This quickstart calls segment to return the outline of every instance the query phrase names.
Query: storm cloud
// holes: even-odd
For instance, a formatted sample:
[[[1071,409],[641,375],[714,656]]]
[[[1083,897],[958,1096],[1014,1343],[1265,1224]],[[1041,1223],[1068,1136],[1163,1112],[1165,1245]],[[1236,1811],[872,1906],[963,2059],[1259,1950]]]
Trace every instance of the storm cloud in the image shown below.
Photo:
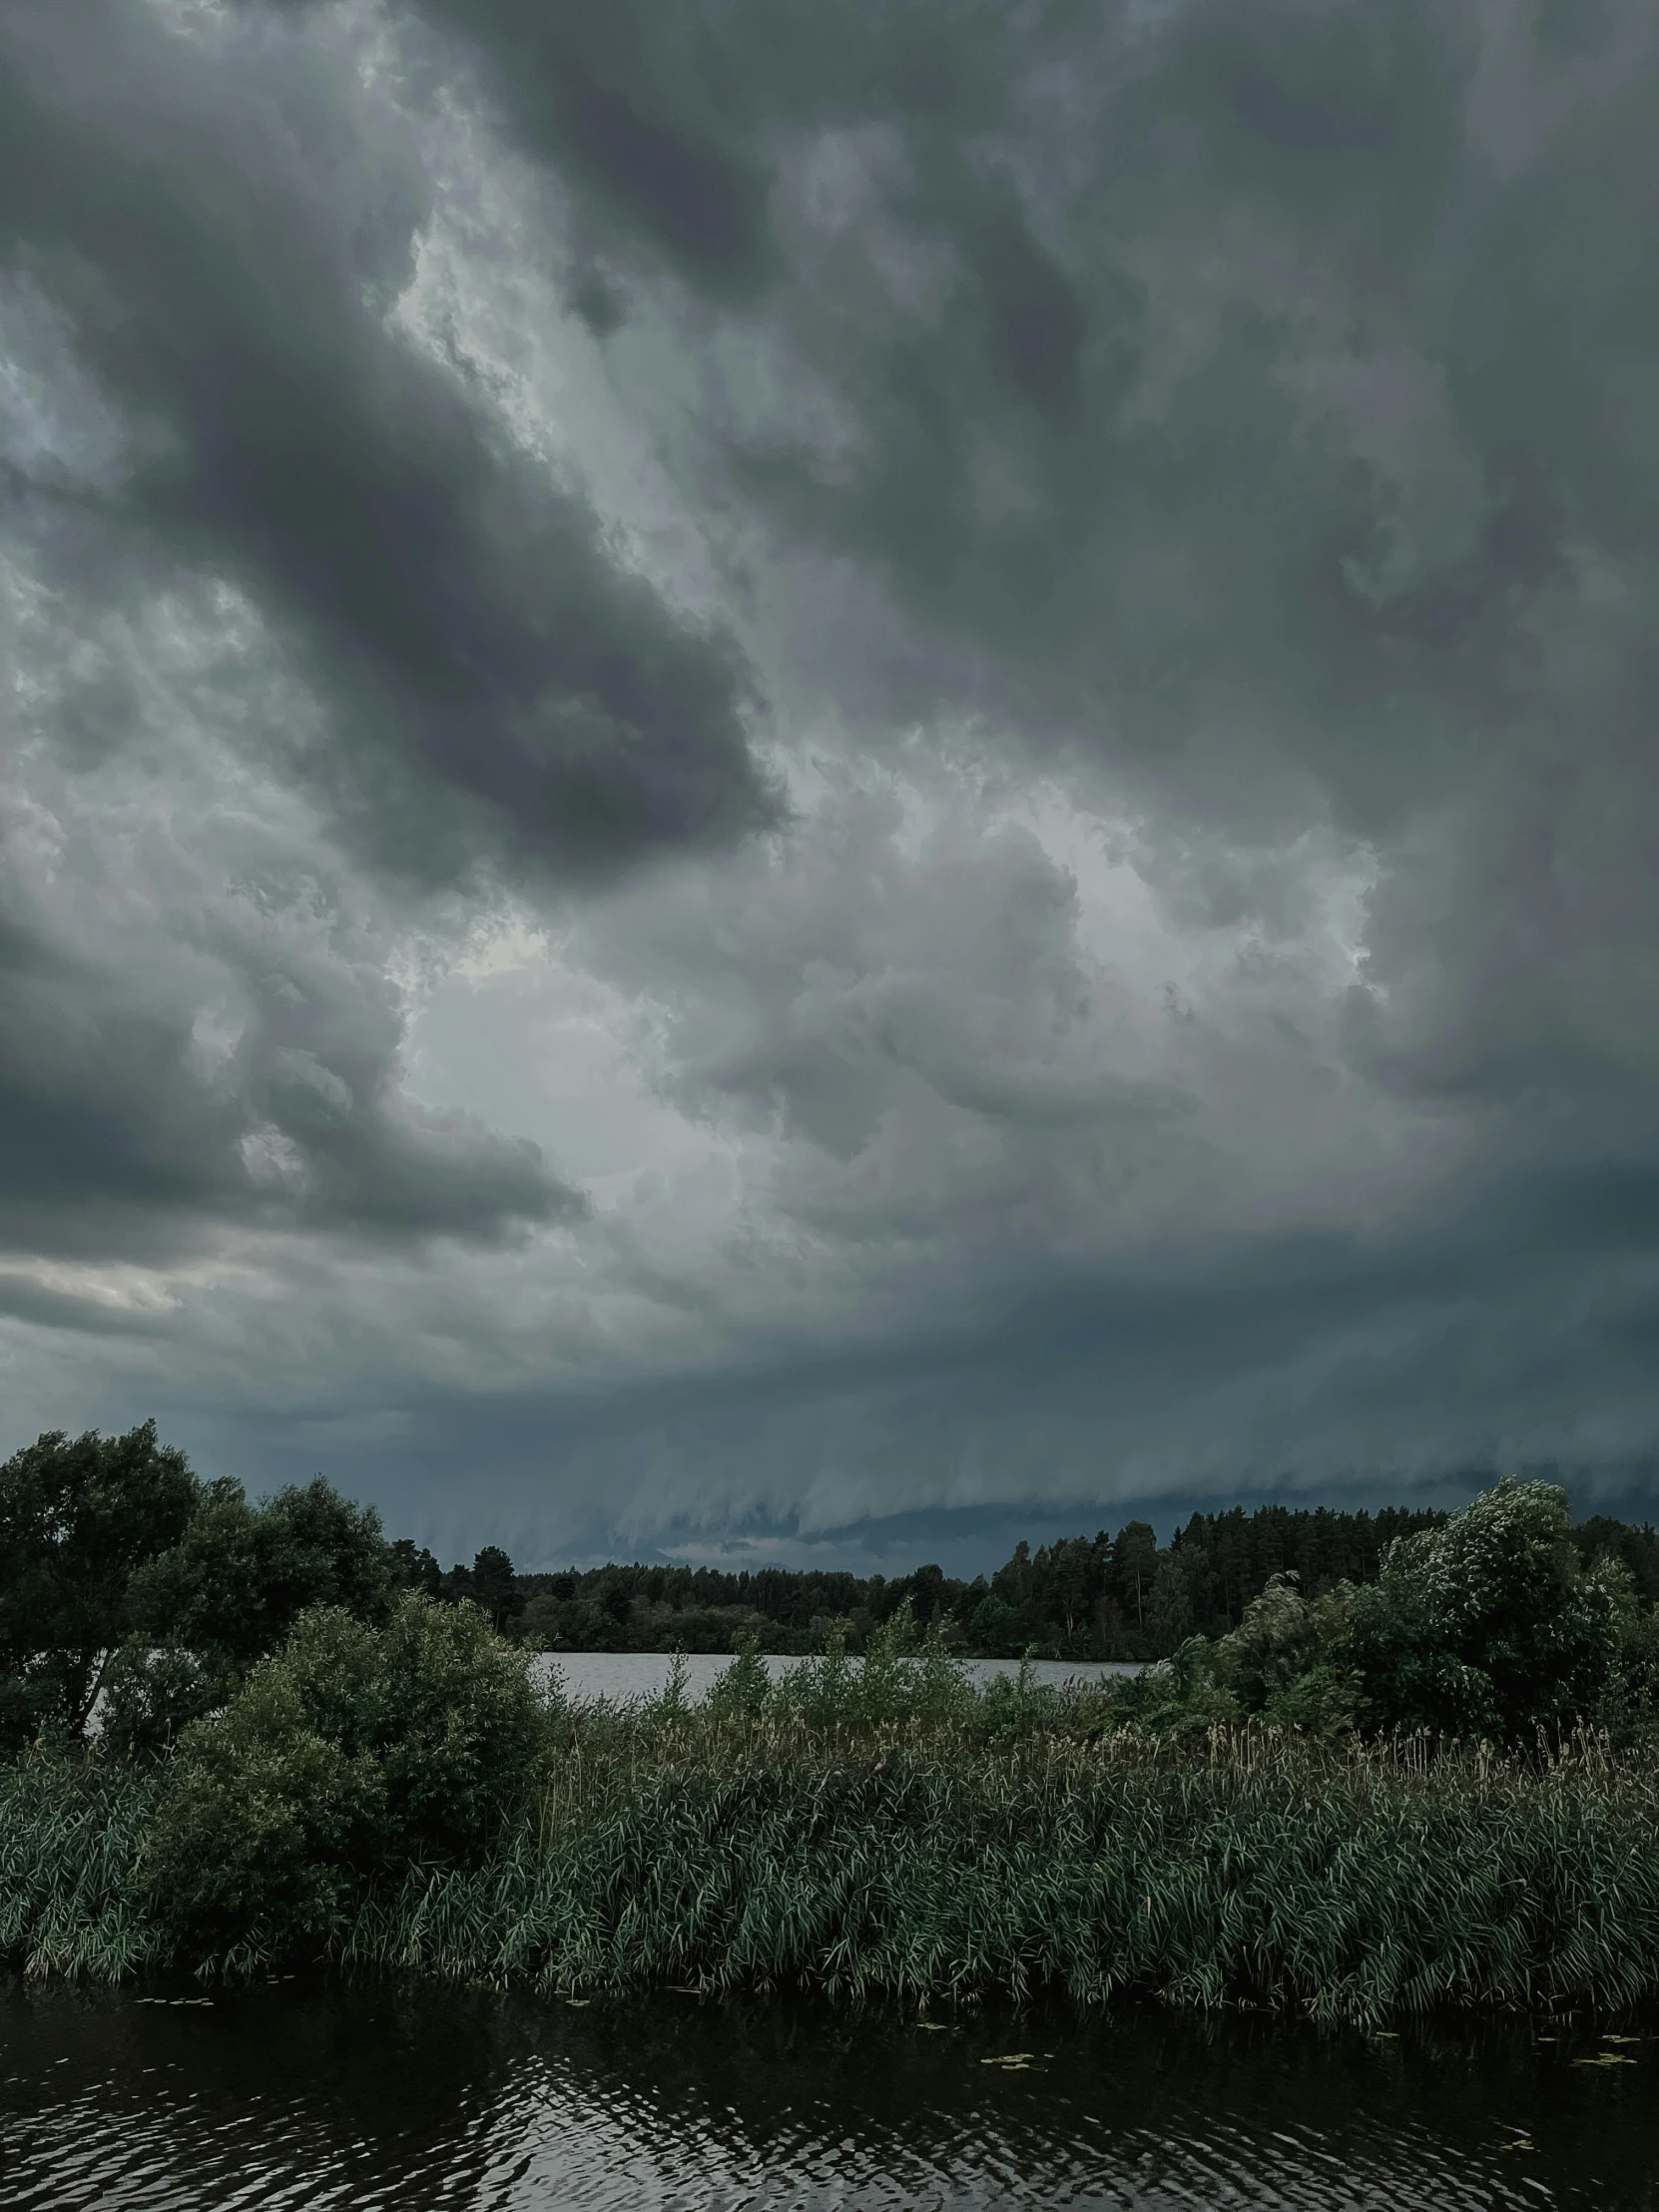
[[[145,556],[220,575],[253,591],[335,695],[320,778],[378,856],[419,872],[462,868],[480,842],[575,873],[608,869],[655,846],[729,836],[767,820],[767,796],[744,737],[742,662],[722,638],[698,634],[609,559],[581,499],[515,459],[453,378],[388,333],[385,314],[406,279],[427,197],[416,154],[387,112],[351,97],[362,62],[346,42],[302,40],[255,14],[200,53],[122,0],[99,0],[85,13],[25,9],[12,18],[0,192],[15,264],[75,326],[78,360],[139,425],[122,482],[89,497],[143,539]]]
[[[538,1556],[659,1543],[882,1546],[879,1529],[1270,1490],[1451,1493],[1483,1467],[1542,1463],[1637,1496],[1657,1461],[1659,756],[1652,739],[1659,544],[1659,29],[1637,0],[1094,4],[461,0],[25,0],[0,27],[0,369],[8,748],[0,931],[0,1296],[17,1429],[159,1410],[188,1442],[260,1480],[319,1459],[407,1524]]]

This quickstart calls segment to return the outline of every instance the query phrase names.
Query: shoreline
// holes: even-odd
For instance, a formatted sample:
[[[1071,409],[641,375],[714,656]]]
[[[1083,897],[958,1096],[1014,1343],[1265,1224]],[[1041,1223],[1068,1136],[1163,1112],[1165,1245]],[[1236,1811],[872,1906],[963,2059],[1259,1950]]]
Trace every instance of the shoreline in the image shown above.
[[[147,1866],[166,1778],[42,1760],[0,1775],[0,1950],[26,1973],[116,1981],[193,1971],[206,1989],[318,1966],[519,1988],[576,2001],[665,1985],[712,1996],[794,1990],[935,2011],[1052,1997],[1088,2014],[1147,1999],[1188,2011],[1263,2011],[1380,2031],[1413,2015],[1621,2015],[1659,2000],[1659,1766],[1574,1753],[1531,1764],[1474,1752],[1344,1750],[1238,1731],[1186,1746],[1036,1733],[994,1746],[960,1725],[810,1729],[689,1714],[649,1729],[592,1709],[579,1713],[533,1807],[474,1864],[315,1865],[333,1884],[307,1931],[272,1940],[255,1913],[208,1948],[173,1925]]]
[[[620,1703],[657,1697],[667,1688],[677,1660],[683,1662],[691,1702],[700,1704],[733,1663],[733,1654],[656,1652],[540,1652],[529,1661],[532,1677],[544,1691],[557,1676],[563,1696],[576,1703]],[[1159,1662],[1034,1660],[951,1656],[964,1681],[978,1691],[993,1681],[1018,1682],[1022,1673],[1038,1689],[1064,1692],[1138,1678]],[[819,1663],[819,1656],[760,1652],[756,1654],[774,1688]],[[847,1654],[845,1664],[854,1680],[863,1673],[864,1655]]]

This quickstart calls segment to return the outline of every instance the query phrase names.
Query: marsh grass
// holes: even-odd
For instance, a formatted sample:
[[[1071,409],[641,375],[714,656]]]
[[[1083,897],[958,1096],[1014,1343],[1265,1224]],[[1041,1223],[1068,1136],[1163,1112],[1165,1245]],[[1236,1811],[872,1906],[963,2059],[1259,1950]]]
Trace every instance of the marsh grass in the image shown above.
[[[362,1868],[320,1949],[338,1963],[532,1986],[569,1995],[667,1982],[711,1991],[800,1988],[937,2007],[1050,1992],[1089,2007],[1132,1995],[1203,2007],[1239,2002],[1363,2024],[1449,2006],[1624,2009],[1659,1995],[1659,1765],[1620,1758],[1588,1733],[1512,1758],[1414,1740],[1323,1742],[1257,1726],[1163,1738],[1121,1723],[1109,1697],[1058,1699],[1019,1680],[976,1693],[944,1670],[868,1682],[830,1660],[782,1694],[739,1666],[702,1707],[676,1690],[635,1708],[553,1706],[538,1787],[478,1863],[395,1862]],[[41,1757],[0,1774],[0,1945],[30,1970],[116,1977],[162,1963],[205,1964],[181,1953],[146,1868],[146,1845],[169,1788],[169,1776]],[[234,1955],[244,1969],[276,1962],[249,1944]]]
[[[881,1994],[931,2005],[1055,1991],[1087,2006],[1138,1993],[1203,2006],[1244,2002],[1362,2023],[1448,2005],[1623,2008],[1659,1993],[1659,1777],[1619,1765],[1589,1738],[1517,1763],[1409,1743],[1353,1752],[1250,1731],[1215,1731],[1202,1745],[1156,1743],[1127,1731],[1085,1739],[1046,1732],[993,1743],[971,1726],[914,1720],[827,1731],[774,1713],[743,1722],[691,1722],[569,1746],[538,1807],[481,1871],[417,1870],[373,1888],[354,1918],[340,1955],[376,1965],[534,1983],[567,1993],[666,1980],[710,1989],[812,1987],[843,1998]]]
[[[164,1788],[160,1776],[119,1769],[105,1772],[78,1759],[36,1753],[0,1770],[0,1957],[21,1961],[32,1976],[55,1974],[113,1981],[165,1961],[170,1947],[146,1890],[142,1866],[144,1849]]]

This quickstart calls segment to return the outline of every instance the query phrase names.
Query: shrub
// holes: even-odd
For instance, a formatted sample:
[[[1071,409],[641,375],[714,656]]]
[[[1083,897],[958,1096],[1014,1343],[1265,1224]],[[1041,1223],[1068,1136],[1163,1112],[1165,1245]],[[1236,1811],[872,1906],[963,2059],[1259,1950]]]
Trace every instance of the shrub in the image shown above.
[[[1124,1723],[1145,1735],[1163,1738],[1202,1737],[1214,1728],[1227,1726],[1239,1717],[1239,1704],[1229,1689],[1216,1678],[1216,1648],[1200,1635],[1185,1639],[1170,1658],[1147,1668],[1141,1675],[1113,1686],[1106,1696],[1102,1721],[1107,1729]]]
[[[757,1717],[765,1710],[772,1694],[771,1677],[760,1651],[758,1639],[751,1636],[742,1639],[737,1655],[715,1680],[705,1702],[707,1711],[714,1718]]]
[[[277,1656],[257,1667],[222,1714],[185,1729],[147,1862],[160,1907],[191,1950],[242,1962],[328,1940],[364,1879],[383,1868],[429,1861],[474,1865],[533,1789],[546,1739],[546,1711],[528,1677],[526,1655],[496,1638],[477,1609],[436,1605],[409,1592],[379,1630],[332,1606],[302,1613]]]
[[[1354,1592],[1335,1656],[1362,1678],[1362,1718],[1371,1729],[1397,1728],[1515,1743],[1572,1726],[1594,1714],[1614,1667],[1621,1637],[1618,1579],[1601,1564],[1585,1570],[1572,1541],[1565,1494],[1543,1482],[1503,1481],[1439,1526],[1399,1540],[1388,1550],[1378,1582]]]
[[[1620,1561],[1604,1556],[1595,1564],[1613,1599],[1617,1632],[1615,1654],[1596,1706],[1596,1722],[1622,1751],[1659,1752],[1659,1610],[1638,1603],[1629,1569]]]
[[[1240,1627],[1221,1641],[1215,1652],[1215,1676],[1243,1714],[1260,1717],[1267,1723],[1328,1736],[1352,1728],[1363,1689],[1359,1675],[1335,1655],[1347,1629],[1352,1590],[1346,1588],[1309,1603],[1301,1594],[1295,1574],[1272,1576],[1265,1590],[1247,1607]]]

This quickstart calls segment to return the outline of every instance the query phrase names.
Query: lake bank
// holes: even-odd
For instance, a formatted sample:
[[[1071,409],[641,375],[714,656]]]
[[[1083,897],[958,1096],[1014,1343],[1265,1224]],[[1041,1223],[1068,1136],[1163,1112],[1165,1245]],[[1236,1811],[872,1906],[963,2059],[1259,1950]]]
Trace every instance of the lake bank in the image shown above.
[[[536,1679],[545,1686],[557,1682],[562,1695],[579,1702],[620,1702],[657,1697],[667,1688],[677,1666],[683,1669],[688,1698],[702,1701],[733,1662],[730,1654],[622,1653],[618,1652],[540,1653],[531,1664]],[[1017,1681],[1023,1665],[1030,1682],[1043,1689],[1092,1688],[1111,1681],[1133,1679],[1147,1670],[1138,1662],[960,1659],[955,1662],[966,1681],[978,1689],[993,1681]],[[780,1684],[814,1662],[791,1655],[757,1654],[771,1684]],[[863,1658],[851,1655],[845,1663],[853,1677],[862,1672]]]
[[[751,1642],[701,1686],[690,1663],[605,1653],[602,1697],[574,1699],[549,1664],[495,1634],[481,1608],[410,1593],[298,1610],[275,1650],[238,1670],[191,1646],[128,1645],[96,1748],[45,1730],[0,1779],[0,1955],[33,1971],[115,1978],[176,1966],[228,1984],[315,1961],[532,1989],[576,2000],[665,1985],[932,2006],[1057,1997],[1084,2013],[1151,1998],[1200,2012],[1256,2008],[1379,2029],[1438,2012],[1621,2010],[1659,1998],[1659,1628],[1614,1561],[1582,1567],[1567,1536],[1563,1496],[1545,1484],[1502,1485],[1388,1557],[1375,1586],[1311,1600],[1276,1582],[1220,1646],[1188,1638],[1167,1666],[1048,1686],[1031,1666],[979,1678],[901,1608],[854,1660],[835,1643],[815,1659],[771,1664]]]

